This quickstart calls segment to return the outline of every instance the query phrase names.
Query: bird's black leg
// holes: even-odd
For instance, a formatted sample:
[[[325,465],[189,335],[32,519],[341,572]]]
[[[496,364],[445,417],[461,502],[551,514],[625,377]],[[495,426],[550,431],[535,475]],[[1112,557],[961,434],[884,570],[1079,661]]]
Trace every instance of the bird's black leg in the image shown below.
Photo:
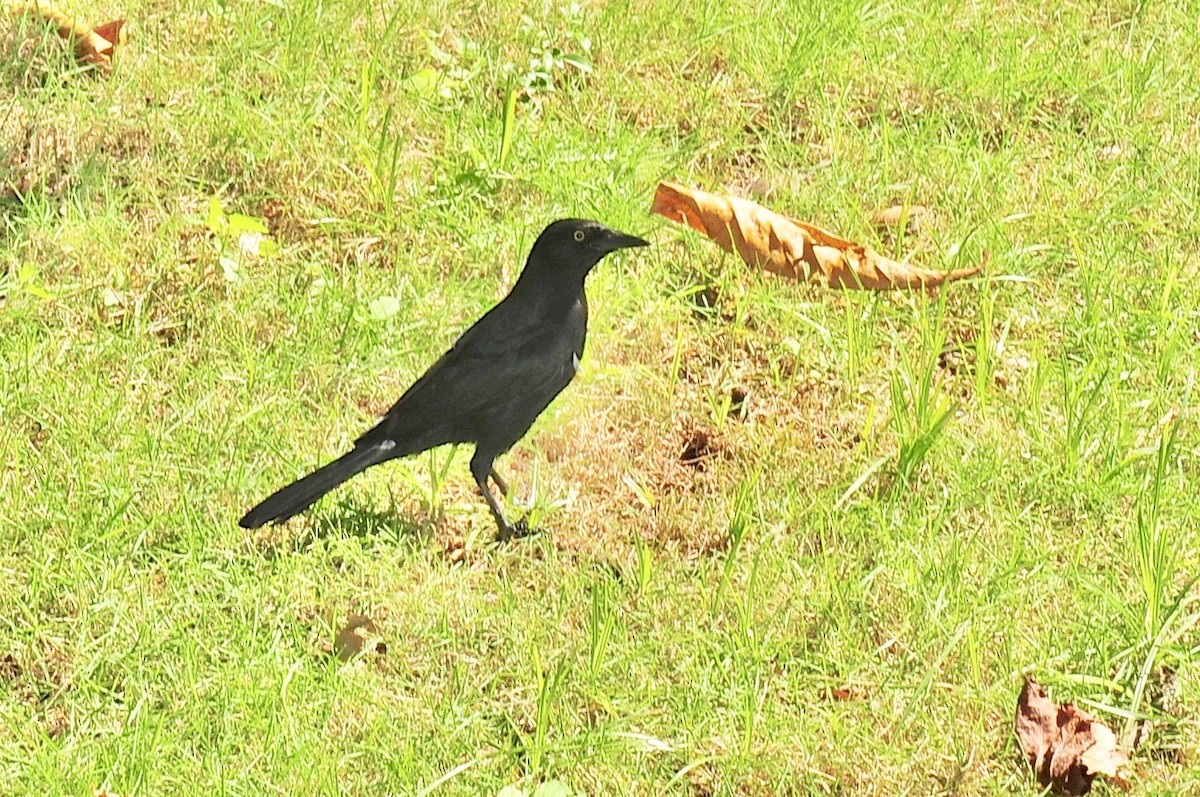
[[[470,462],[471,472],[498,526],[497,540],[503,542],[511,539],[535,534],[538,530],[529,528],[525,518],[512,525],[506,520],[501,507],[489,488],[487,481],[489,476],[495,480],[502,493],[506,492],[507,486],[498,476],[492,466],[493,457],[483,454],[477,449]]]
[[[488,476],[495,473],[492,463],[492,458],[482,453],[477,449],[470,462],[470,468],[473,476],[498,526],[497,540],[505,541],[519,535],[519,529],[513,527],[506,519],[499,503],[491,492],[487,482]],[[502,493],[506,491],[506,487],[501,480],[497,479],[497,484],[501,489]]]
[[[498,526],[498,538],[502,540],[506,539],[512,535],[513,529],[508,523],[499,504],[490,490],[487,481],[491,466],[477,451],[471,460],[470,467],[473,476]]]
[[[508,487],[506,483],[497,472],[494,467],[490,467],[490,478],[494,481],[502,496],[507,497]]]

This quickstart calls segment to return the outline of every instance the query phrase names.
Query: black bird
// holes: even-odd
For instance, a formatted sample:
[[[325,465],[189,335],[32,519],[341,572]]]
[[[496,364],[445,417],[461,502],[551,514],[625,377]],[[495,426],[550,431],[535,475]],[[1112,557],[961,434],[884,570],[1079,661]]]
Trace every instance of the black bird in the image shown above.
[[[649,245],[644,240],[609,229],[596,221],[565,219],[551,223],[536,240],[522,272],[509,294],[473,325],[388,411],[377,425],[358,438],[352,451],[268,497],[239,520],[243,528],[257,528],[268,522],[282,522],[299,513],[346,480],[374,465],[449,443],[473,443],[476,447],[469,466],[498,526],[501,540],[529,532],[525,520],[510,526],[488,485],[489,475],[504,496],[508,487],[495,470],[492,462],[523,437],[538,416],[575,376],[585,346],[588,308],[583,284],[588,273],[606,254],[619,249]]]

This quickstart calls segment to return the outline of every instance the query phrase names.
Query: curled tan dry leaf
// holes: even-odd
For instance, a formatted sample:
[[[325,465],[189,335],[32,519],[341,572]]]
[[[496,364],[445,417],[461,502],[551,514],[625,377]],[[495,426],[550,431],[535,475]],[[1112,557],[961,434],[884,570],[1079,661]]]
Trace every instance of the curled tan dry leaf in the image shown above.
[[[378,636],[378,630],[373,620],[365,615],[349,615],[344,626],[338,629],[333,646],[333,654],[342,661],[348,661],[363,652],[386,653],[386,646]]]
[[[1114,733],[1096,718],[1070,703],[1059,706],[1049,699],[1043,687],[1032,679],[1027,678],[1016,707],[1015,731],[1019,745],[1042,785],[1052,787],[1060,794],[1079,795],[1089,792],[1096,775],[1103,775],[1120,788],[1128,789],[1127,772],[1129,758],[1119,747]]]
[[[933,289],[947,281],[976,275],[983,267],[978,267],[941,272],[921,268],[887,258],[869,247],[846,240],[814,225],[780,215],[749,200],[689,189],[674,183],[665,182],[658,185],[651,211],[678,223],[686,224],[710,238],[727,251],[737,253],[747,264],[796,279],[823,279],[830,287],[883,290],[898,289]]]
[[[920,205],[893,205],[877,213],[873,220],[877,230],[883,235],[892,236],[899,232],[910,235],[918,232],[927,225],[933,214],[928,208]]]
[[[93,27],[63,11],[51,3],[35,2],[15,7],[14,13],[40,17],[53,25],[59,36],[73,45],[76,58],[79,62],[93,66],[106,75],[111,72],[113,56],[116,50],[126,43],[125,19],[112,20]]]

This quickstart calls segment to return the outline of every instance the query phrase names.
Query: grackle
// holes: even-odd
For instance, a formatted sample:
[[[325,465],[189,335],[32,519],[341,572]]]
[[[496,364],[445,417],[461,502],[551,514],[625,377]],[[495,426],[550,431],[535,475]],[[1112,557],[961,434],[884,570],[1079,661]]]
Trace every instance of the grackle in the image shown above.
[[[489,476],[504,496],[508,488],[494,469],[493,461],[521,439],[541,413],[574,377],[584,350],[587,324],[587,307],[584,284],[588,272],[607,254],[618,249],[649,245],[644,240],[609,229],[596,221],[565,219],[551,223],[535,241],[523,271],[508,295],[468,329],[438,361],[402,395],[377,424],[356,440],[352,451],[271,495],[239,520],[243,528],[257,528],[268,522],[282,522],[305,510],[323,495],[367,468],[445,444],[470,442],[476,446],[469,467],[498,526],[498,538],[503,540],[531,532],[525,520],[510,525],[488,485]]]

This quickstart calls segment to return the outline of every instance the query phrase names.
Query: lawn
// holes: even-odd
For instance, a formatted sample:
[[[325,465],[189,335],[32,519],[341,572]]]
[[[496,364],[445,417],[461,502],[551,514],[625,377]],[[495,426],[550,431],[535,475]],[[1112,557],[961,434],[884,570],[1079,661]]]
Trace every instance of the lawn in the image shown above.
[[[1197,378],[1200,356],[1200,13],[1197,3],[680,2],[166,2],[72,5],[90,21],[127,16],[130,40],[107,78],[78,68],[64,43],[27,15],[0,18],[0,793],[493,795],[554,781],[584,795],[1038,795],[1012,734],[1014,704],[1026,674],[1099,716],[1124,740],[1149,724],[1131,767],[1135,794],[1200,794],[1200,552]],[[528,513],[550,533],[500,546],[467,468],[470,448],[444,449],[369,470],[287,525],[246,533],[235,522],[258,499],[339,454],[513,282],[538,231],[561,216],[591,217],[654,243],[608,257],[590,276],[591,329],[581,374],[497,468],[512,484],[508,513]],[[660,179],[745,197],[933,269],[989,264],[934,295],[833,290],[764,274],[647,209]],[[893,203],[928,207],[920,227],[898,237],[878,231],[872,217]],[[337,631],[355,614],[371,619],[362,652],[343,662]],[[271,243],[245,244],[261,223]]]

